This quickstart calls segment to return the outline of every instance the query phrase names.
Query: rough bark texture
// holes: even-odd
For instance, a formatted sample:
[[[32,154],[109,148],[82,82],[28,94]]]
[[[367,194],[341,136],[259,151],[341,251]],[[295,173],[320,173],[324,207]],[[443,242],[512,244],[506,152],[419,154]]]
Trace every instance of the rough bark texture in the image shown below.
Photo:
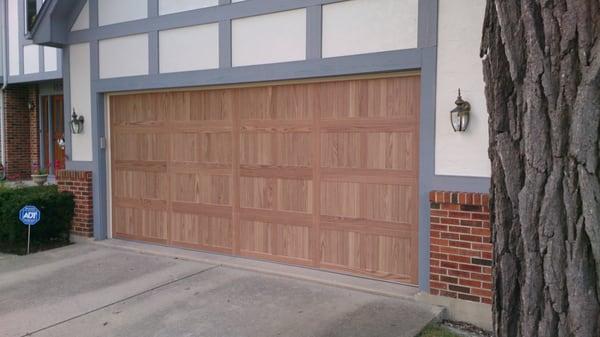
[[[490,154],[493,172],[491,198],[494,250],[494,274],[495,290],[493,306],[495,333],[501,337],[536,336],[544,337],[563,336],[600,337],[600,197],[599,162],[600,88],[600,0],[488,0],[482,48],[490,124]]]

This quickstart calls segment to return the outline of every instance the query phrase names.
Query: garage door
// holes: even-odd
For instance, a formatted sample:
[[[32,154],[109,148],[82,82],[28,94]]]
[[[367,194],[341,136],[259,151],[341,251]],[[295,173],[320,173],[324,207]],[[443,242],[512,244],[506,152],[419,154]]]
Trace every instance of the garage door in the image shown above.
[[[314,267],[338,270],[413,284],[417,282],[418,236],[418,128],[420,78],[413,75],[373,78],[328,80],[316,83],[280,83],[231,88],[111,95],[110,100],[112,227],[114,237],[224,253]]]

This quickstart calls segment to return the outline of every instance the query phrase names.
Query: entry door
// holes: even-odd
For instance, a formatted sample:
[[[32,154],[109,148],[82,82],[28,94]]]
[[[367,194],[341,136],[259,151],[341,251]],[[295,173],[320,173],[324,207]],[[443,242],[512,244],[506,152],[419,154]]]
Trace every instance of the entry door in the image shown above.
[[[334,80],[313,83],[267,84],[240,88],[117,95],[110,97],[112,204],[113,233],[116,237],[226,253],[299,265],[338,270],[413,284],[417,283],[418,239],[418,129],[420,93],[419,75],[364,79]]]
[[[63,95],[55,95],[53,96],[42,96],[42,114],[41,114],[43,126],[42,140],[44,155],[44,167],[50,169],[53,173],[57,170],[65,168],[65,150],[58,145],[59,139],[64,139],[64,127],[65,123],[64,116],[64,110]]]

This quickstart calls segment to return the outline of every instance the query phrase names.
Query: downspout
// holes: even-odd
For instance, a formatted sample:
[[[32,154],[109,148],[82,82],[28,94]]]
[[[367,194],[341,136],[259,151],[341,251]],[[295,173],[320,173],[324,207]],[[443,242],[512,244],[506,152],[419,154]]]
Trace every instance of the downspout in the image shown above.
[[[2,58],[2,86],[0,89],[0,143],[2,147],[0,150],[1,155],[0,160],[0,180],[4,180],[6,178],[5,174],[6,170],[6,141],[5,118],[4,89],[6,89],[8,72],[7,71],[7,65],[6,41],[7,35],[6,16],[6,1],[1,1],[2,5],[0,19],[1,28],[2,28],[0,40],[0,46]]]

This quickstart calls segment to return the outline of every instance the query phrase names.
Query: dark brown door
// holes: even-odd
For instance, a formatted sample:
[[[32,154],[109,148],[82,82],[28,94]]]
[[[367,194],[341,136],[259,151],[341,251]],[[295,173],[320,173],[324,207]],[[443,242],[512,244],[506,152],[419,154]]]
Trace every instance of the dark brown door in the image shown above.
[[[63,106],[64,108],[63,95],[56,95],[54,96],[43,96],[42,99],[42,114],[41,114],[43,126],[44,150],[44,155],[45,167],[48,168],[52,167],[56,170],[65,168],[65,150],[59,146],[58,142],[60,139],[64,139],[64,126],[65,124]],[[51,139],[49,138],[50,130],[52,135]],[[52,156],[50,155],[50,151],[52,151]]]
[[[329,81],[318,83],[267,84],[240,88],[118,95],[110,97],[112,181],[112,224],[115,237],[153,242],[322,268],[339,270],[408,283],[417,284],[418,236],[418,159],[420,80],[418,75]]]

